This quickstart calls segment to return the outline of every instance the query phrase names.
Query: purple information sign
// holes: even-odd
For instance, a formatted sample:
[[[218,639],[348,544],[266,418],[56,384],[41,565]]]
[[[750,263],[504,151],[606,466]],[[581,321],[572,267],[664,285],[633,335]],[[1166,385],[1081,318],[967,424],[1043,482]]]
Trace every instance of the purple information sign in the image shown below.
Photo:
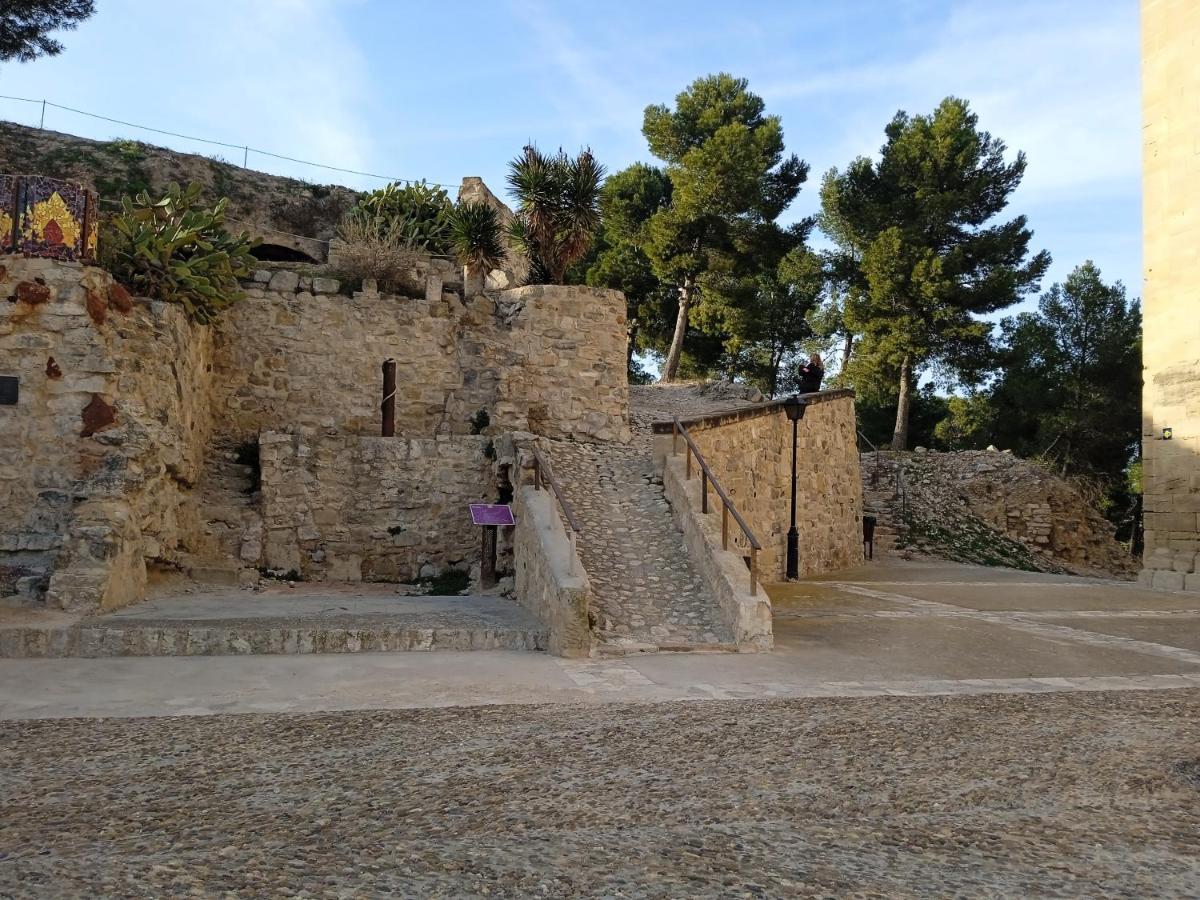
[[[469,504],[473,525],[511,526],[515,524],[511,506],[499,504]]]

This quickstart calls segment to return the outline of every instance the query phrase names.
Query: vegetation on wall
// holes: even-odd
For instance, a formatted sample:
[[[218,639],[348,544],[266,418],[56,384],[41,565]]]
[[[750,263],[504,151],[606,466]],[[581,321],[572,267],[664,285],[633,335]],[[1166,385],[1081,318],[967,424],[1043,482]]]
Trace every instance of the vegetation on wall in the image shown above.
[[[487,203],[471,201],[457,205],[451,214],[450,240],[457,260],[473,276],[477,277],[502,266],[506,259],[507,251],[502,238],[502,231],[497,210]]]
[[[448,255],[453,251],[452,220],[454,206],[443,188],[422,182],[391,183],[362,197],[354,214],[375,225],[381,232],[391,233],[409,248],[437,255]]]
[[[192,184],[185,190],[173,184],[162,198],[154,200],[146,193],[122,199],[122,210],[107,221],[100,242],[101,262],[114,276],[136,294],[183,305],[195,322],[210,323],[222,310],[244,297],[237,279],[250,275],[254,261],[249,251],[259,243],[244,233],[232,234],[224,225],[226,198],[209,209],[202,204],[200,185]]]
[[[589,252],[601,220],[599,197],[605,169],[586,148],[573,159],[560,149],[557,154],[545,154],[530,144],[509,165],[508,185],[517,199],[517,208],[510,230],[510,239],[530,260],[530,283],[565,284],[568,270]]]

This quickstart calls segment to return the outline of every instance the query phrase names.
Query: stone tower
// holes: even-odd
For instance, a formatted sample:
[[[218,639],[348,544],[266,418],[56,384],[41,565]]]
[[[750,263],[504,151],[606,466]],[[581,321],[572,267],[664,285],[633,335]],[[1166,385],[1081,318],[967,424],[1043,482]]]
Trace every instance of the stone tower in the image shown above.
[[[1155,587],[1200,591],[1200,295],[1200,64],[1200,4],[1195,0],[1142,0],[1143,151],[1144,331],[1143,447],[1145,512],[1145,557],[1142,581]]]

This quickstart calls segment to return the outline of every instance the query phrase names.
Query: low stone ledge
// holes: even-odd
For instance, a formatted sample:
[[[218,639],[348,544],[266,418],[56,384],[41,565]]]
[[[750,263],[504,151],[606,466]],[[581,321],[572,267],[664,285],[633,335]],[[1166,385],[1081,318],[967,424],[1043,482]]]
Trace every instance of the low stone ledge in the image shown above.
[[[591,632],[589,618],[591,591],[590,582],[577,556],[572,560],[573,551],[550,491],[524,485],[517,490],[515,497],[514,564],[517,601],[538,618],[548,631],[547,649],[555,655],[577,658],[590,656],[591,651]]]
[[[681,424],[690,431],[716,427],[775,413],[783,408],[787,398],[783,398],[762,403],[745,405],[728,410],[683,420]],[[837,389],[799,395],[809,405],[824,403],[844,398],[855,398],[855,391],[851,389]],[[673,430],[673,421],[654,422],[652,428],[653,434],[671,434]]]
[[[750,592],[750,574],[742,556],[721,546],[720,523],[720,501],[715,492],[710,492],[710,515],[702,512],[701,484],[699,477],[687,480],[684,457],[668,455],[662,459],[664,492],[672,508],[673,518],[681,531],[690,557],[717,598],[726,624],[731,628],[737,650],[741,652],[770,651],[773,647],[772,607],[765,590],[760,583],[754,596]],[[730,529],[738,529],[731,516]]]

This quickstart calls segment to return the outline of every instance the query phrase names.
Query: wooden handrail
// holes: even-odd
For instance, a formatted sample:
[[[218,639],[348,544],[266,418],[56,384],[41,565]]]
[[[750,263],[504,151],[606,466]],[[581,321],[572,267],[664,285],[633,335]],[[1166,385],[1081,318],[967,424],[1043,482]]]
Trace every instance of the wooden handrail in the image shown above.
[[[692,459],[694,455],[701,472],[702,513],[708,514],[708,487],[710,483],[722,502],[722,549],[729,550],[729,517],[732,516],[744,535],[750,547],[750,573],[751,581],[750,594],[756,597],[758,578],[758,552],[762,550],[762,546],[709,466],[702,453],[679,418],[674,418],[673,423],[672,446],[672,455],[678,455],[678,440],[681,435],[686,445],[686,478],[690,480],[693,472]]]
[[[570,555],[569,565],[571,574],[577,574],[576,565],[578,546],[578,535],[583,533],[570,505],[562,491],[550,468],[536,446],[529,445],[534,461],[534,490],[540,490],[547,485],[558,504],[569,527]]]

